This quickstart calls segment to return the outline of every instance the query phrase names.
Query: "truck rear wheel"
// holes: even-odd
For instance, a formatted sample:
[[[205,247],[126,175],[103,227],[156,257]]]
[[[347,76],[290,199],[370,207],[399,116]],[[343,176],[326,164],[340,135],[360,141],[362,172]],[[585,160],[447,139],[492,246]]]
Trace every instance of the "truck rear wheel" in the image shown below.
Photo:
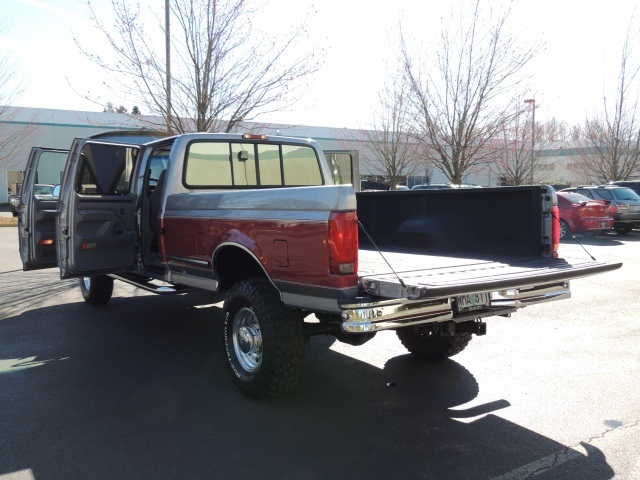
[[[459,353],[466,347],[471,340],[472,334],[466,332],[443,336],[437,333],[427,334],[419,334],[409,331],[397,330],[397,335],[403,345],[410,353],[419,358],[426,360],[443,360]]]
[[[83,297],[86,303],[93,305],[103,305],[109,302],[112,296],[113,290],[114,279],[106,275],[95,275],[97,276],[80,277],[80,286]]]
[[[294,386],[301,374],[304,357],[304,326],[301,317],[282,303],[277,292],[267,280],[256,279],[238,282],[230,289],[224,304],[224,333],[223,337],[226,363],[233,381],[243,393],[254,398],[275,397],[288,391]]]

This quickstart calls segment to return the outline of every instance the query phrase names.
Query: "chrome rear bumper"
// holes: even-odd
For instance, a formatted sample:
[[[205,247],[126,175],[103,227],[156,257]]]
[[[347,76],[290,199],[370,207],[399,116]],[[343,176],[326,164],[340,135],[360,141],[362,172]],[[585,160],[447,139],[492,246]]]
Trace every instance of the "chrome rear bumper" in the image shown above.
[[[370,298],[359,299],[341,304],[341,329],[347,333],[363,333],[447,321],[463,321],[497,315],[507,315],[525,306],[569,298],[571,294],[568,281],[529,286],[491,292],[491,306],[462,312],[458,311],[456,297],[413,300],[407,298],[390,300],[375,301]]]

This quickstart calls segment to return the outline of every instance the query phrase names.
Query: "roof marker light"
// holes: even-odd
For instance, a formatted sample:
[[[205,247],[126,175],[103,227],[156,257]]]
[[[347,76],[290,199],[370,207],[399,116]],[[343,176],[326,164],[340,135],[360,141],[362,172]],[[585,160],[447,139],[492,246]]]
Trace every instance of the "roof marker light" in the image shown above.
[[[242,137],[243,139],[260,140],[266,140],[267,138],[267,136],[265,135],[251,134],[243,134]]]

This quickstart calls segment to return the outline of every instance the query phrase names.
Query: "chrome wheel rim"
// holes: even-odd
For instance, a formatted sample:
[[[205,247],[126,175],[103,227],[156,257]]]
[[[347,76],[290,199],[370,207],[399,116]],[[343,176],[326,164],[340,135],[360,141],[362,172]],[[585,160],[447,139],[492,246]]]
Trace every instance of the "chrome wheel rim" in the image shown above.
[[[233,321],[233,329],[232,333],[234,350],[240,366],[246,371],[250,373],[257,371],[261,364],[263,354],[261,329],[254,311],[248,307],[242,307],[236,314]]]
[[[560,227],[560,238],[564,238],[567,234],[567,227],[565,223],[561,222]]]
[[[91,277],[82,277],[82,285],[85,291],[89,291],[91,287]]]

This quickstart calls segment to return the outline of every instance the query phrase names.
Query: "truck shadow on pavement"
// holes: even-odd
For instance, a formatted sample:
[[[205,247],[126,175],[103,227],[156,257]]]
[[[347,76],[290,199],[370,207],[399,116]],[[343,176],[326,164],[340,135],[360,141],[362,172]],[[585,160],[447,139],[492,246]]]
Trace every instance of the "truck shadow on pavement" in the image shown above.
[[[476,398],[479,387],[472,373],[454,361],[426,365],[405,354],[388,359],[383,370],[332,350],[331,338],[314,337],[308,345],[303,377],[293,392],[277,400],[257,401],[244,397],[234,386],[223,363],[220,310],[205,293],[178,297],[116,297],[104,308],[91,307],[81,302],[37,308],[0,320],[0,477],[30,473],[34,479],[174,479],[178,478],[271,479],[388,479],[392,478],[459,479],[524,478],[538,472],[537,478],[571,478],[608,479],[615,475],[600,450],[585,444],[588,455],[576,454],[571,460],[544,473],[545,457],[550,464],[572,449],[489,412],[510,405],[506,399],[468,410],[454,409]]]

